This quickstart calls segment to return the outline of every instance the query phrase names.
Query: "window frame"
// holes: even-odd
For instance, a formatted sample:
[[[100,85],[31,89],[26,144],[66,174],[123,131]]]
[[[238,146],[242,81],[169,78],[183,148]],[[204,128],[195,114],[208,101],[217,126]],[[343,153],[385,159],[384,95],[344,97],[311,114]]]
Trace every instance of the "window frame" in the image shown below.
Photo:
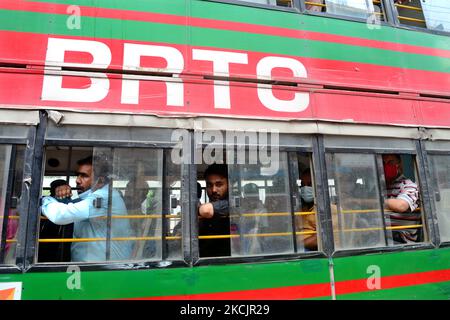
[[[78,267],[83,271],[129,270],[135,270],[142,269],[187,267],[192,263],[189,261],[190,239],[190,230],[189,225],[190,215],[189,211],[190,205],[187,208],[182,206],[181,215],[183,220],[182,227],[183,231],[182,236],[181,255],[180,260],[165,260],[151,261],[144,259],[136,260],[89,262],[37,262],[36,255],[38,246],[39,234],[38,226],[39,226],[40,209],[37,205],[35,210],[30,210],[28,217],[29,222],[28,227],[27,250],[27,272],[65,272],[67,268],[74,265]],[[155,144],[153,141],[150,143],[119,140],[115,141],[107,140],[70,140],[48,139],[45,137],[48,121],[46,117],[41,119],[39,144],[36,142],[36,149],[40,150],[41,155],[35,158],[35,164],[41,168],[33,172],[33,181],[39,181],[35,185],[32,202],[38,204],[43,183],[45,162],[43,160],[46,147],[51,146],[80,147],[90,147],[131,148],[154,149],[163,150],[163,159],[166,152],[176,145],[176,142]],[[182,187],[189,175],[189,171],[187,165],[181,164],[181,195],[183,199],[189,198],[188,191]],[[97,127],[93,125],[81,126],[78,127]],[[188,199],[183,202],[189,203]]]
[[[431,166],[431,157],[435,155],[441,155],[450,157],[450,144],[447,150],[440,149],[438,150],[428,150],[426,146],[427,143],[433,144],[433,141],[421,141],[422,145],[422,149],[425,157],[424,165],[425,167],[425,171],[428,177],[429,185],[428,185],[430,205],[431,206],[433,215],[432,216],[433,220],[432,220],[434,231],[434,237],[436,247],[441,248],[450,247],[450,241],[443,241],[440,235],[440,230],[442,227],[439,223],[438,215],[434,200],[434,195],[437,191],[434,186],[434,178],[433,180],[434,173]]]
[[[407,250],[428,249],[436,248],[436,231],[433,226],[434,212],[431,208],[428,185],[428,176],[425,172],[424,164],[424,154],[421,141],[412,139],[401,139],[414,142],[414,149],[410,149],[406,148],[401,150],[395,149],[373,147],[361,148],[356,148],[351,146],[345,147],[341,146],[337,147],[324,147],[323,153],[341,153],[370,154],[375,155],[378,175],[377,185],[380,190],[380,201],[383,200],[385,193],[381,187],[385,182],[382,161],[379,160],[383,154],[388,154],[411,155],[415,157],[415,169],[417,170],[418,182],[420,189],[420,197],[423,209],[422,217],[423,219],[422,223],[428,235],[429,242],[421,242],[416,244],[412,244],[388,246],[367,248],[345,249],[336,250],[330,255],[333,257],[342,257],[353,256],[370,253],[382,253],[403,251]],[[328,191],[328,175],[324,183]],[[345,137],[336,137],[340,140],[345,141]],[[331,211],[329,211],[330,219],[331,221]],[[326,167],[324,172],[327,174]],[[365,137],[357,137],[363,139]],[[386,139],[387,143],[390,140]],[[329,197],[327,201],[329,203]]]
[[[33,174],[33,168],[28,165],[33,159],[35,152],[34,144],[37,133],[37,128],[34,124],[29,126],[21,125],[28,130],[27,137],[25,138],[16,138],[0,137],[0,144],[11,145],[13,151],[19,146],[25,146],[22,172],[21,195],[17,208],[21,211],[21,218],[19,222],[17,238],[17,242],[23,245],[16,247],[15,262],[14,264],[0,264],[0,273],[8,274],[9,273],[21,273],[27,268],[26,249],[28,234],[28,226],[29,206],[31,197],[30,186]],[[14,178],[8,175],[8,188],[7,193],[11,192],[10,188],[11,188]],[[11,170],[11,163],[8,169],[8,171]],[[5,202],[5,209],[8,201]],[[5,210],[1,213],[4,214]]]
[[[326,246],[322,241],[322,247],[316,251],[287,253],[279,254],[273,254],[245,256],[234,257],[230,256],[226,257],[213,257],[199,258],[198,254],[199,246],[193,247],[196,255],[193,264],[195,266],[199,266],[246,263],[263,262],[272,262],[289,261],[316,258],[328,258]],[[314,170],[313,170],[316,195],[322,196],[323,189],[321,185],[318,185],[318,178],[316,177],[317,167],[321,165],[315,162],[314,154],[314,150],[318,149],[317,144],[318,142],[316,136],[312,134],[286,134],[287,137],[304,137],[311,138],[311,146],[296,146],[284,143],[282,139],[283,134],[280,134],[280,140],[279,151],[288,153],[289,184],[292,186],[291,164],[289,162],[289,152],[301,152],[310,154]],[[323,221],[327,221],[323,218],[324,211],[320,217],[318,208],[317,216],[318,236],[321,236],[321,241],[328,238],[325,234],[325,230],[318,225]],[[197,214],[195,210],[195,220],[191,230],[193,230],[192,237],[196,239],[198,244],[198,229]],[[291,214],[293,211],[293,196],[291,192]],[[295,224],[293,224],[293,237],[295,234]],[[296,249],[296,241],[294,247]]]

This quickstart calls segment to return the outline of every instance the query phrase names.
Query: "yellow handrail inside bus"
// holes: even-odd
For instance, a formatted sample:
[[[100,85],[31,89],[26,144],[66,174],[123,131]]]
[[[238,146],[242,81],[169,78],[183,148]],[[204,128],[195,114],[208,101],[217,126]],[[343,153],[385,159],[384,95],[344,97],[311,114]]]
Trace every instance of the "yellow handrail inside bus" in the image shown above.
[[[412,10],[423,12],[422,8],[413,6],[406,5],[400,4],[395,4],[396,7],[401,8]]]
[[[66,242],[88,242],[105,241],[108,239],[104,238],[63,238],[61,239],[39,239],[38,242],[41,243]],[[111,241],[140,241],[157,240],[161,240],[162,238],[160,237],[114,237],[116,238],[111,238]],[[179,236],[168,236],[163,238],[165,239],[166,240],[179,240],[182,238]]]
[[[305,1],[305,4],[309,5],[314,6],[326,7],[326,4],[319,3],[309,2],[310,1]]]
[[[413,18],[401,16],[398,16],[399,19],[402,20],[417,22],[422,23],[426,23],[426,21],[422,19]]]
[[[65,238],[61,239],[39,239],[38,242],[40,243],[65,242],[85,242],[106,241],[106,238]],[[248,234],[244,234],[243,237],[247,238],[264,237],[292,236],[292,232],[278,232],[276,233],[268,233]],[[116,237],[111,239],[111,241],[137,241],[158,240],[162,240],[162,237]],[[380,227],[374,227],[372,228],[357,228],[338,230],[333,230],[334,233],[343,232],[357,232],[374,231],[385,230]],[[216,239],[237,238],[242,236],[240,235],[234,235],[218,235],[198,236],[198,239]],[[398,226],[394,226],[386,227],[386,230],[401,230],[408,229],[421,228],[424,226],[421,224],[415,224],[417,225]],[[294,235],[304,235],[317,234],[317,231],[296,231]],[[182,238],[179,236],[167,236],[163,238],[166,240],[179,240]],[[7,240],[7,243],[17,242],[17,240]]]

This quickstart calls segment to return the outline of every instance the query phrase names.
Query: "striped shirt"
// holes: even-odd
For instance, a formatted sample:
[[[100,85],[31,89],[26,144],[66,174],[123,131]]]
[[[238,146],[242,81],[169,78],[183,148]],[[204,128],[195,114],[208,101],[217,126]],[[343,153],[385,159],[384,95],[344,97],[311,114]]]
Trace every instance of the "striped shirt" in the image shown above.
[[[404,226],[421,224],[421,212],[414,212],[419,206],[419,193],[417,184],[400,174],[387,188],[387,195],[388,199],[401,199],[407,202],[409,206],[409,212],[400,213],[394,212],[388,213],[386,222],[388,226],[396,227],[397,226]],[[407,243],[416,242],[418,239],[418,228],[411,228],[413,229],[394,230],[392,231],[395,243]]]

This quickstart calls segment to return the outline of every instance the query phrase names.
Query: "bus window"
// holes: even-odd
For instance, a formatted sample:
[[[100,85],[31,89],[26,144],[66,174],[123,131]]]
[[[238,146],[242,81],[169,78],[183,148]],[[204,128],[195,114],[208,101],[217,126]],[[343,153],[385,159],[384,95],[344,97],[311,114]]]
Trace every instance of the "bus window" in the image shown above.
[[[329,183],[332,188],[330,191],[330,197],[335,245],[336,250],[385,246],[383,218],[379,192],[377,185],[376,155],[338,153],[328,153],[326,156],[326,161]]]
[[[434,192],[434,200],[437,213],[440,237],[442,242],[446,242],[450,241],[450,156],[446,155],[432,155],[430,157],[431,161],[432,181]]]
[[[20,213],[18,210],[18,204],[21,193],[24,153],[24,146],[0,145],[0,208],[1,212],[0,229],[0,264],[14,264],[15,262],[18,237]]]
[[[318,244],[315,203],[314,178],[312,174],[312,162],[310,153],[277,151],[277,157],[272,157],[270,166],[248,161],[239,161],[237,154],[233,162],[225,164],[229,150],[223,150],[224,164],[201,165],[197,167],[199,186],[199,254],[200,258],[226,256],[238,257],[245,256],[285,254],[318,250]],[[245,149],[246,159],[250,159],[250,149]],[[201,197],[203,187],[206,192],[206,200]],[[210,211],[205,203],[213,207]]]
[[[388,241],[389,245],[399,245],[427,241],[427,236],[423,215],[421,208],[419,188],[415,160],[414,156],[410,155],[387,154],[382,156],[384,168],[384,173],[386,185],[382,187],[386,189],[386,199],[384,199],[386,229],[389,230],[388,235]]]
[[[335,245],[337,250],[411,244],[426,241],[427,236],[425,232],[424,221],[420,207],[418,182],[415,166],[415,158],[411,155],[405,155],[387,154],[382,156],[371,154],[330,153],[326,156],[329,185]],[[386,195],[385,199],[380,198],[377,168],[377,157],[383,164],[385,183],[381,187]]]
[[[181,234],[175,235],[176,231],[181,232],[180,201],[172,201],[171,207],[171,199],[180,200],[180,167],[168,163],[164,164],[164,151],[160,149],[128,148],[83,148],[67,147],[67,152],[73,160],[64,159],[64,153],[60,153],[60,163],[71,163],[68,173],[70,184],[75,184],[78,194],[64,201],[71,204],[76,210],[75,218],[64,217],[66,204],[55,203],[55,199],[42,198],[42,206],[43,218],[60,225],[74,223],[70,252],[70,262],[92,262],[126,260],[147,260],[176,259],[181,257]],[[43,239],[42,232],[39,240],[41,253],[44,243],[67,241],[63,239]],[[57,177],[62,175],[57,171],[45,170],[46,177]],[[47,151],[47,158],[53,148],[49,147]]]
[[[383,3],[380,1],[368,1],[336,0],[305,0],[304,3],[307,11],[316,13],[320,12],[324,12],[338,16],[357,18],[375,22],[376,21],[385,21]]]
[[[433,0],[429,1],[411,0],[395,0],[395,5],[397,12],[397,17],[400,24],[409,26],[425,28],[432,30],[447,32],[450,32],[450,2],[446,0]]]

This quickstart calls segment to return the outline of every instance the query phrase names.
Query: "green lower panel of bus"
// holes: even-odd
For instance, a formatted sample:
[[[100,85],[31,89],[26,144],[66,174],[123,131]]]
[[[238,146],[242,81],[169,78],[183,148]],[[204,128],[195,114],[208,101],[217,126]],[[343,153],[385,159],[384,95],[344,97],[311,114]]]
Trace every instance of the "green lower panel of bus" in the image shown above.
[[[316,295],[322,297],[331,297],[331,291],[329,283],[328,259],[310,259],[300,261],[265,263],[204,266],[190,268],[186,267],[142,270],[112,271],[83,271],[79,274],[60,272],[30,272],[23,274],[0,275],[0,282],[23,282],[22,299],[115,299],[142,298],[201,299],[228,299],[232,298],[249,299],[312,298]],[[79,282],[79,289],[75,288]],[[314,290],[304,290],[310,288]]]
[[[22,299],[252,299],[331,299],[333,295],[330,283],[330,275],[329,260],[322,258],[283,262],[237,264],[171,268],[160,268],[144,270],[84,271],[80,273],[52,272],[29,272],[22,274],[0,274],[0,282],[22,282]],[[450,248],[436,249],[333,258],[336,299],[450,299]]]
[[[333,258],[336,295],[337,299],[450,299],[450,247],[438,249],[420,250],[378,254],[373,254],[349,257]]]

